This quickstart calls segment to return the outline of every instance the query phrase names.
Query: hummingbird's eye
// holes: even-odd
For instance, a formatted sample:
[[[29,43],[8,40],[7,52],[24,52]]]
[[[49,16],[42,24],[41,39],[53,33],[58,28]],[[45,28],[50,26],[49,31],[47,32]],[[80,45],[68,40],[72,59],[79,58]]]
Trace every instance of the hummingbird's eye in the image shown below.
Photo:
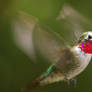
[[[91,39],[92,37],[92,35],[91,37],[89,34],[88,39]]]

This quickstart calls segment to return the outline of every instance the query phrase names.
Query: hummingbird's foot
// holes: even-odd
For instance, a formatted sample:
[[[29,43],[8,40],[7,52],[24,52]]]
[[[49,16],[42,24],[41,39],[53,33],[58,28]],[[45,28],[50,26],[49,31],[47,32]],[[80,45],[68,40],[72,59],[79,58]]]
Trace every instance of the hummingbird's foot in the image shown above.
[[[74,82],[74,86],[76,89],[77,83],[77,78],[76,77],[72,79]]]
[[[68,87],[70,87],[70,85],[71,81],[69,80],[67,80]]]
[[[71,81],[65,77],[64,81],[65,80],[67,83],[69,88],[70,86]]]

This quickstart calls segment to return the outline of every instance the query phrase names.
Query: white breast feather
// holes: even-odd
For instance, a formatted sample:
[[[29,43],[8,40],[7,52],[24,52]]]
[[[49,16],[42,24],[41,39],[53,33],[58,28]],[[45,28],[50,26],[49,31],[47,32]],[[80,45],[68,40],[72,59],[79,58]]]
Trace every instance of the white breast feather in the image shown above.
[[[80,62],[80,66],[78,70],[80,71],[78,72],[81,72],[86,68],[90,61],[92,56],[91,54],[85,53],[82,51],[81,51],[80,47],[79,49],[77,45],[75,48],[74,46],[75,53],[76,51],[76,56]]]

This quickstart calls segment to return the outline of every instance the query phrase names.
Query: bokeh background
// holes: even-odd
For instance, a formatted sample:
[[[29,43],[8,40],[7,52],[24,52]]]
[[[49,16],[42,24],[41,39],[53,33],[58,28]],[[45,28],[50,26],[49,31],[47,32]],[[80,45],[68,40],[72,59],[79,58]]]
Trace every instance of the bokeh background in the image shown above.
[[[77,10],[77,11],[91,20],[92,20],[92,0],[0,0],[0,92],[21,92],[21,88],[25,87],[25,86],[28,82],[32,80],[38,76],[43,72],[46,70],[49,65],[47,62],[43,62],[43,60],[41,59],[37,60],[40,62],[34,63],[33,63],[31,59],[14,44],[14,41],[12,37],[11,28],[11,20],[16,11],[20,10],[25,12],[38,18],[43,24],[47,24],[48,25],[53,29],[58,30],[57,26],[54,21],[59,13],[59,12],[64,4],[67,3],[69,4]],[[78,83],[76,88],[74,88],[74,85],[72,81],[70,88],[68,88],[67,83],[61,82],[46,86],[46,87],[39,89],[38,89],[34,92],[91,92],[92,90],[92,61],[87,68],[83,73],[78,76]]]

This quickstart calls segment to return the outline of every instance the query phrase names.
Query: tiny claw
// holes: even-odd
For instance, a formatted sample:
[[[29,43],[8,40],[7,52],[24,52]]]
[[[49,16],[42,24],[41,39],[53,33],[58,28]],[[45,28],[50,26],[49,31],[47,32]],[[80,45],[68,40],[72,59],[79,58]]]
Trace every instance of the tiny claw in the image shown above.
[[[70,87],[70,83],[71,83],[69,79],[65,78],[66,83],[67,81],[68,87]]]
[[[70,80],[67,80],[68,87],[70,87],[70,82],[71,84]]]
[[[73,78],[74,82],[74,86],[76,89],[77,85],[77,78]]]
[[[77,85],[77,79],[75,77],[74,82],[74,86],[76,89]]]

